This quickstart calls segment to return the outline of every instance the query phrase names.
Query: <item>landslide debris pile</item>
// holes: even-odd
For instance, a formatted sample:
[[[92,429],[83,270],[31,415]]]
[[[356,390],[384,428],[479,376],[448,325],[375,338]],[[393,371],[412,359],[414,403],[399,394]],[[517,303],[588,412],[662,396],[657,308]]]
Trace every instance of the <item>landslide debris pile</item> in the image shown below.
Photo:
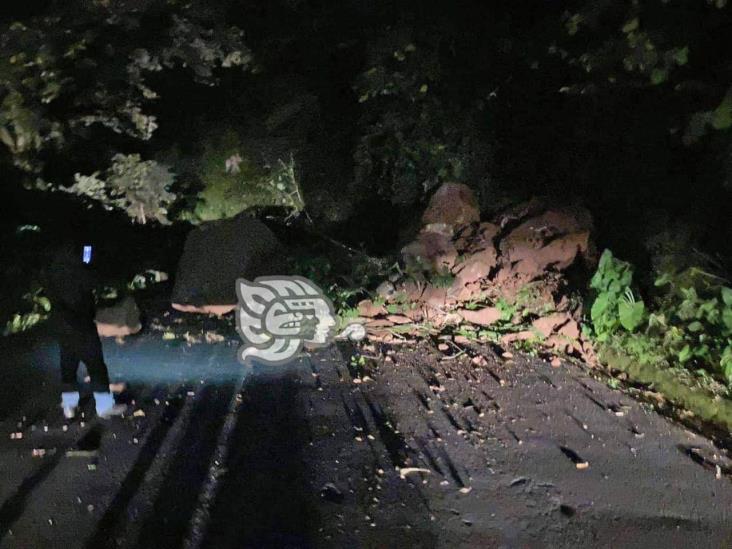
[[[423,225],[415,240],[402,249],[403,273],[379,285],[376,298],[360,302],[358,306],[359,321],[365,324],[369,337],[374,340],[391,341],[417,336],[451,334],[452,339],[491,340],[504,345],[520,342],[536,343],[553,351],[585,356],[590,346],[583,340],[580,328],[582,305],[573,283],[586,279],[597,258],[591,238],[592,218],[583,207],[551,204],[537,199],[505,211],[489,221],[481,221],[476,200],[471,190],[463,184],[446,183],[435,193],[422,218]]]

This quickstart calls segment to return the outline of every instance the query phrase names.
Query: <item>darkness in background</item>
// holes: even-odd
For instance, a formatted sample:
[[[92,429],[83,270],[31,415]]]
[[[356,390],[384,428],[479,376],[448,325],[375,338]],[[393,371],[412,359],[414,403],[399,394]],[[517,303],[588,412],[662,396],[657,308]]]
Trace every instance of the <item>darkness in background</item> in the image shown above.
[[[670,93],[666,88],[604,92],[582,99],[555,93],[569,75],[567,66],[541,56],[548,68],[532,72],[525,60],[535,52],[539,56],[560,27],[562,14],[584,3],[460,0],[455,2],[283,0],[268,1],[232,0],[208,5],[214,16],[245,29],[247,43],[264,69],[257,75],[223,70],[219,88],[196,85],[184,71],[168,71],[151,80],[163,99],[153,106],[161,124],[157,134],[141,153],[151,156],[176,144],[183,154],[193,152],[204,130],[221,122],[244,126],[288,99],[308,92],[318,98],[318,117],[307,130],[296,156],[306,197],[322,187],[337,195],[348,194],[353,175],[353,149],[358,138],[360,106],[352,88],[355,77],[365,69],[370,41],[391,28],[410,28],[417,42],[438,37],[443,72],[440,100],[460,108],[497,89],[495,97],[486,113],[484,132],[495,146],[492,178],[517,200],[540,194],[584,203],[593,213],[600,247],[610,247],[619,255],[643,265],[647,260],[642,244],[651,212],[661,211],[671,223],[688,222],[700,228],[700,239],[706,252],[728,259],[732,234],[730,193],[717,184],[723,173],[717,139],[706,139],[688,148],[668,132],[669,122],[712,104],[700,104]],[[130,264],[174,263],[185,228],[129,227],[123,216],[84,210],[56,194],[17,191],[18,174],[8,167],[0,201],[6,212],[0,221],[6,237],[21,223],[38,223],[51,238],[63,234],[73,217],[94,228],[99,263],[136,271]],[[417,219],[424,204],[403,208],[377,196],[354,196],[347,220],[321,228],[344,242],[378,253],[394,252],[401,243],[399,231]],[[99,155],[112,143],[122,153],[141,148],[102,130],[92,129],[92,141],[70,155],[48,160],[55,181],[69,181],[75,172],[87,173],[99,168]],[[732,47],[724,22],[704,30],[703,49],[692,52],[689,71],[708,74],[728,65]],[[17,17],[43,12],[48,2],[15,2],[12,12]],[[146,23],[153,33],[161,23],[152,17]],[[678,20],[671,27],[685,34],[684,21]],[[287,82],[295,84],[289,97]]]

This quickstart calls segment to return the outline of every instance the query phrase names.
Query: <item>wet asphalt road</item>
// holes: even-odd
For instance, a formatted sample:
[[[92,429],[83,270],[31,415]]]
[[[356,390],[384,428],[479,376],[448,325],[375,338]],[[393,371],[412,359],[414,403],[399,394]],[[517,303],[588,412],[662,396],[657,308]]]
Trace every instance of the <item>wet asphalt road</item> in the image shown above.
[[[92,416],[66,423],[57,408],[56,349],[44,336],[24,336],[0,347],[5,379],[0,420],[0,547],[164,547],[369,547],[678,546],[729,547],[732,529],[728,520],[732,498],[729,461],[711,442],[674,424],[569,365],[556,369],[534,359],[503,360],[485,351],[486,364],[476,368],[468,355],[453,359],[428,348],[395,350],[362,368],[349,360],[349,347],[334,347],[275,370],[259,367],[249,372],[235,361],[236,340],[191,346],[152,334],[130,338],[124,345],[104,341],[112,378],[128,382],[129,416],[103,422]]]

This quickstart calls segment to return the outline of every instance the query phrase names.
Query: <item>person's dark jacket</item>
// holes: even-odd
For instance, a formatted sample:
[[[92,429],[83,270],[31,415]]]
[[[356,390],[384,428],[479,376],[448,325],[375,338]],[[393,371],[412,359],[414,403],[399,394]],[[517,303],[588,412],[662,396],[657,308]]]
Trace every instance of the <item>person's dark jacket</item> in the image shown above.
[[[94,279],[90,270],[82,261],[82,249],[72,244],[65,244],[56,251],[50,265],[46,268],[46,286],[47,294],[51,302],[51,321],[53,328],[63,333],[83,331],[94,327],[95,308],[93,292],[95,286]]]

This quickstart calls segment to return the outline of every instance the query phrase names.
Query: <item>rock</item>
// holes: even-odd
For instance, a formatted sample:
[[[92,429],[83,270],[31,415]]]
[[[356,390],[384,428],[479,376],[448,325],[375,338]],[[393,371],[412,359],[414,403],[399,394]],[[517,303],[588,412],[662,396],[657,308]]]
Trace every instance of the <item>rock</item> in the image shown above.
[[[460,335],[455,335],[453,339],[456,344],[463,345],[468,345],[472,342],[471,341],[470,339],[464,336]]]
[[[480,243],[484,245],[490,244],[492,246],[494,243],[495,237],[500,233],[500,228],[497,224],[489,222],[481,222],[478,226],[478,230],[477,232],[480,237]]]
[[[478,310],[460,310],[459,313],[464,320],[473,324],[484,326],[488,326],[500,320],[502,313],[498,308],[492,307],[486,307]]]
[[[458,313],[453,312],[445,314],[444,317],[443,326],[456,326],[460,325],[463,321],[462,316]]]
[[[500,245],[502,254],[511,265],[516,272],[538,276],[551,268],[560,271],[565,269],[573,263],[579,254],[586,254],[590,245],[589,239],[591,226],[588,214],[582,210],[570,211],[549,210],[543,214],[529,219],[511,231],[502,241]]]
[[[468,284],[462,285],[458,279],[456,279],[448,292],[448,296],[458,302],[478,301],[483,297],[484,293],[481,288],[480,282],[478,281]]]
[[[465,261],[457,265],[454,269],[456,276],[453,286],[464,286],[488,277],[490,271],[497,265],[497,254],[495,248],[491,247],[471,255],[465,259]]]
[[[421,309],[417,308],[408,308],[403,311],[404,316],[408,317],[412,322],[418,322],[423,319],[424,315]]]
[[[238,278],[252,280],[258,276],[286,274],[286,257],[284,249],[270,229],[262,222],[245,214],[240,214],[230,219],[206,222],[191,230],[186,239],[183,253],[178,266],[171,300],[179,311],[199,312],[201,307],[209,305],[235,305],[237,301],[235,283]]]
[[[393,283],[387,280],[380,284],[376,289],[376,294],[383,299],[387,300],[393,296],[395,292],[395,288]]]
[[[579,340],[581,331],[579,325],[575,320],[571,319],[571,320],[559,329],[559,334],[577,343],[577,346],[579,346]]]
[[[395,339],[393,334],[387,330],[376,328],[368,328],[367,332],[369,340],[377,342],[390,343]]]
[[[444,308],[447,298],[447,288],[439,288],[432,285],[428,285],[423,292],[421,299],[427,306],[438,309]]]
[[[420,270],[427,270],[433,272],[442,272],[449,271],[454,265],[458,254],[451,240],[451,236],[442,232],[437,232],[430,230],[422,230],[416,240],[403,248],[401,252],[403,260],[407,269]]]
[[[409,301],[414,302],[420,301],[424,292],[424,286],[418,284],[412,280],[408,280],[400,286],[400,291],[403,292],[406,297]]]
[[[569,341],[563,336],[553,334],[544,341],[544,345],[552,349],[557,352],[562,353],[572,353],[573,347]]]
[[[387,315],[386,319],[393,324],[397,325],[404,324],[408,324],[413,322],[412,319],[406,316],[393,314],[395,315]]]
[[[134,300],[131,296],[127,296],[113,306],[98,309],[96,315],[95,320],[98,334],[103,337],[122,337],[139,332],[141,328],[140,316],[140,312]]]
[[[559,368],[561,365],[561,360],[557,357],[553,357],[550,363],[550,365],[554,368]]]
[[[432,196],[422,219],[424,225],[435,223],[443,223],[454,228],[480,221],[480,214],[477,200],[472,190],[466,185],[458,183],[444,183]]]
[[[517,341],[523,341],[530,340],[537,336],[534,332],[528,330],[524,331],[519,332],[506,334],[501,337],[501,342],[504,346]]]
[[[366,317],[370,318],[387,314],[387,310],[382,306],[374,304],[372,300],[363,300],[357,304],[359,316]]]
[[[532,322],[533,328],[541,334],[544,338],[548,338],[557,328],[572,320],[568,314],[564,313],[555,313],[537,319]]]

